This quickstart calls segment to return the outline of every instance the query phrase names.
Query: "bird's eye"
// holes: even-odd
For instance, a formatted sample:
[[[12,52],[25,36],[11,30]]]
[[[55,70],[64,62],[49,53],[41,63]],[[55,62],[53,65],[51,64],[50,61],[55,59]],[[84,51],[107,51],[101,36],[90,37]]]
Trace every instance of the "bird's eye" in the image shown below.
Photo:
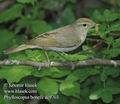
[[[83,27],[86,27],[87,25],[88,24],[83,24]]]

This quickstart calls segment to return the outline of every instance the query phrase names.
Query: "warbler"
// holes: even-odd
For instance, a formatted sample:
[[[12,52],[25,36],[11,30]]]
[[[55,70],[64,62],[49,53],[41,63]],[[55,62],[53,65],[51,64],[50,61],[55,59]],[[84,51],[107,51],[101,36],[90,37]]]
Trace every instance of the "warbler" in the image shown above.
[[[58,28],[59,29],[52,30],[39,35],[36,37],[32,39],[27,41],[26,43],[22,44],[19,46],[15,48],[11,48],[3,52],[6,54],[9,54],[17,52],[28,49],[37,49],[50,50],[63,52],[67,52],[72,51],[79,47],[85,40],[87,35],[88,30],[91,28],[96,26],[97,24],[93,21],[91,19],[85,18],[79,18],[79,19],[72,23],[66,26]]]

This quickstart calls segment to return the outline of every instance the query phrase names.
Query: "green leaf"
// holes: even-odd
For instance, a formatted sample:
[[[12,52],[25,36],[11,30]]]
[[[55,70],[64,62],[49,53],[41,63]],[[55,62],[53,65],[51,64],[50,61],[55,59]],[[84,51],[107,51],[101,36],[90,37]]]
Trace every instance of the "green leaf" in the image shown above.
[[[106,30],[109,32],[120,31],[120,23],[115,23],[117,24],[113,24]]]
[[[25,4],[29,4],[30,2],[30,4],[34,5],[36,0],[17,0],[17,2]]]
[[[103,82],[107,80],[106,79],[110,76],[114,77],[118,77],[120,74],[120,72],[118,68],[108,67],[104,67],[104,68],[100,76],[102,82],[103,80]]]
[[[84,55],[74,54],[66,54],[63,56],[67,59],[69,59],[69,61],[73,61],[80,60],[78,61],[88,59],[90,57],[88,55]]]
[[[111,22],[119,18],[119,13],[116,13],[109,10],[105,10],[104,13],[105,20],[108,22]]]
[[[69,103],[70,104],[81,104],[79,99],[75,99],[73,97]]]
[[[44,52],[40,50],[25,50],[25,53],[29,60],[36,61],[42,61],[46,60],[46,58]]]
[[[62,17],[64,24],[72,23],[75,19],[75,16],[73,12],[71,7],[69,6],[65,8],[63,12]]]
[[[80,93],[80,84],[79,84],[75,82],[74,83],[69,81],[63,81],[60,85],[60,90],[62,94],[69,96],[79,95]]]
[[[58,85],[56,81],[52,79],[46,78],[41,79],[38,83],[37,86],[37,87],[39,94],[45,96],[49,96],[56,95],[58,92]]]
[[[107,35],[106,28],[106,24],[100,24],[99,27],[99,33],[101,38],[105,39]]]
[[[32,30],[32,32],[38,35],[42,33],[46,32],[52,29],[51,25],[50,25],[46,22],[42,20],[35,20],[31,17],[27,16],[26,16],[22,17],[22,18],[18,20],[16,24],[17,24],[16,30],[15,30],[17,34],[22,28],[28,28]]]
[[[115,87],[117,88],[113,87],[112,88],[108,88],[100,89],[96,91],[91,94],[90,93],[89,99],[94,100],[99,100],[97,99],[102,98],[102,100],[106,103],[110,103],[112,100],[112,95],[115,94],[119,94],[120,92],[120,88]]]
[[[66,70],[65,68],[63,69],[64,68],[60,69],[62,68],[50,67],[52,68],[47,69],[47,71],[42,68],[40,71],[34,71],[32,74],[37,77],[43,77],[48,76],[54,78],[60,78],[64,77],[70,73],[70,70]]]
[[[109,37],[111,36],[107,37],[105,40],[107,41],[107,44],[111,45],[112,43],[113,45],[114,41],[113,37]]]
[[[119,49],[120,45],[120,39],[119,38],[115,40],[112,45],[115,49],[116,48],[118,47]]]
[[[15,33],[11,31],[3,29],[4,30],[0,30],[0,38],[1,36],[0,41],[0,51],[1,51],[11,46],[12,45],[12,41],[15,36]]]
[[[69,103],[68,98],[69,97],[62,95],[64,94],[59,93],[59,98],[57,99],[52,99],[50,100],[50,104],[68,104]]]
[[[103,102],[108,103],[112,102],[112,96],[111,92],[107,91],[105,92],[103,92],[101,97],[103,101]]]
[[[119,76],[115,78],[111,78],[111,76],[109,79],[104,82],[106,88],[109,87],[113,88],[117,87],[120,88],[120,83],[118,83],[118,81],[119,79],[116,81],[114,81],[118,78],[120,77]]]
[[[104,14],[102,14],[97,10],[96,9],[93,13],[93,19],[99,22],[104,22],[105,20],[105,19],[103,15]]]
[[[10,54],[9,57],[11,60],[25,60],[30,59],[23,53],[25,52],[17,52],[19,53]]]
[[[0,70],[0,79],[5,79],[10,83],[14,82],[18,82],[23,78],[27,76],[31,75],[32,69],[31,71],[32,68],[31,67],[23,66],[14,66],[10,67],[2,67]]]
[[[54,11],[55,10],[59,10],[59,8],[60,8],[65,4],[66,0],[65,1],[61,0],[43,0],[42,3],[41,1],[39,5],[41,5],[39,6],[45,9],[46,10]]]
[[[0,14],[0,22],[6,22],[11,20],[15,20],[14,19],[21,16],[22,8],[23,10],[23,5],[19,4],[16,4],[14,5],[10,8]]]
[[[104,50],[103,53],[103,55],[104,53],[107,57],[112,58],[116,57],[120,55],[120,49],[118,48],[109,48],[111,49]]]
[[[48,31],[52,29],[52,27],[44,21],[40,20],[42,21],[38,20],[35,20],[31,22],[31,27],[33,32],[37,34],[40,34]]]
[[[66,69],[68,68],[60,68],[52,67],[54,68],[50,68],[48,72],[49,72],[49,75],[47,75],[53,78],[60,78],[64,77],[70,73],[72,71],[68,70]]]
[[[23,28],[31,27],[30,26],[32,20],[33,22],[33,19],[27,16],[22,16],[16,23],[17,27],[16,25],[15,32],[17,33]]]
[[[83,69],[79,69],[70,74],[66,79],[66,81],[70,81],[73,82],[79,80],[81,81],[79,82],[82,82],[86,80],[89,76],[98,74],[99,72],[99,70],[98,70],[94,68],[95,69],[91,68],[93,69],[89,68],[85,68]]]

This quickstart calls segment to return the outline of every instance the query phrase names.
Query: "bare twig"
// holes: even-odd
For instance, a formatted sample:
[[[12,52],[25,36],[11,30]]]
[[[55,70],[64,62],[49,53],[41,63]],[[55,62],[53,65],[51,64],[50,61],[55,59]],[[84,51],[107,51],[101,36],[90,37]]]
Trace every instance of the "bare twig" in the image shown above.
[[[104,42],[104,40],[100,39],[88,38],[86,38],[87,41],[94,42]]]
[[[73,67],[84,66],[88,66],[99,65],[114,66],[120,66],[120,60],[115,60],[101,59],[90,59],[88,60],[81,61],[69,62],[49,62],[51,63],[47,62],[41,62],[27,61],[13,60],[6,60],[0,61],[0,66],[7,65],[23,65],[37,67],[42,67],[40,68],[47,67],[51,67],[66,66],[71,67],[75,66]]]

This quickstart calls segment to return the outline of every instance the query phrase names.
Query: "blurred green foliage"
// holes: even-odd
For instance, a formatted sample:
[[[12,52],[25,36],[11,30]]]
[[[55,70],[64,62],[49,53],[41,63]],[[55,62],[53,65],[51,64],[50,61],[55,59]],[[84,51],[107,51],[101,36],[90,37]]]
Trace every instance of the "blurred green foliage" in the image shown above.
[[[42,62],[47,61],[46,56],[43,50],[27,50],[6,56],[2,53],[5,49],[16,46],[40,34],[58,27],[66,25],[72,22],[80,16],[82,17],[86,16],[90,18],[99,23],[99,29],[97,34],[95,31],[90,31],[88,37],[91,38],[103,40],[103,41],[99,46],[98,43],[94,43],[87,41],[83,44],[81,48],[71,53],[60,53],[61,55],[55,52],[51,51],[47,52],[49,57],[51,61],[73,61],[84,60],[94,56],[94,57],[112,59],[120,59],[120,0],[99,0],[98,4],[99,4],[98,8],[94,7],[92,4],[88,6],[91,2],[83,0],[81,2],[78,0],[16,0],[16,2],[0,13],[0,59],[2,60],[7,58],[17,60],[29,60],[33,61]],[[119,80],[120,72],[120,68],[118,67],[93,66],[89,67],[79,67],[72,70],[70,68],[64,67],[38,68],[26,66],[0,66],[0,88],[1,86],[0,93],[0,104],[25,104],[25,101],[4,101],[4,95],[3,91],[5,82],[10,83],[19,83],[29,81],[25,79],[31,76],[37,83],[37,88],[39,95],[49,96],[54,95],[58,95],[60,99],[54,99],[48,100],[50,104],[93,104],[93,102],[96,104],[103,104],[108,103],[115,104],[119,104],[120,100],[120,85]],[[77,7],[82,7],[82,11]],[[98,47],[93,48],[95,44]],[[94,0],[90,1],[94,3]],[[29,82],[33,82],[30,79]],[[4,1],[0,1],[1,2],[5,2]]]

